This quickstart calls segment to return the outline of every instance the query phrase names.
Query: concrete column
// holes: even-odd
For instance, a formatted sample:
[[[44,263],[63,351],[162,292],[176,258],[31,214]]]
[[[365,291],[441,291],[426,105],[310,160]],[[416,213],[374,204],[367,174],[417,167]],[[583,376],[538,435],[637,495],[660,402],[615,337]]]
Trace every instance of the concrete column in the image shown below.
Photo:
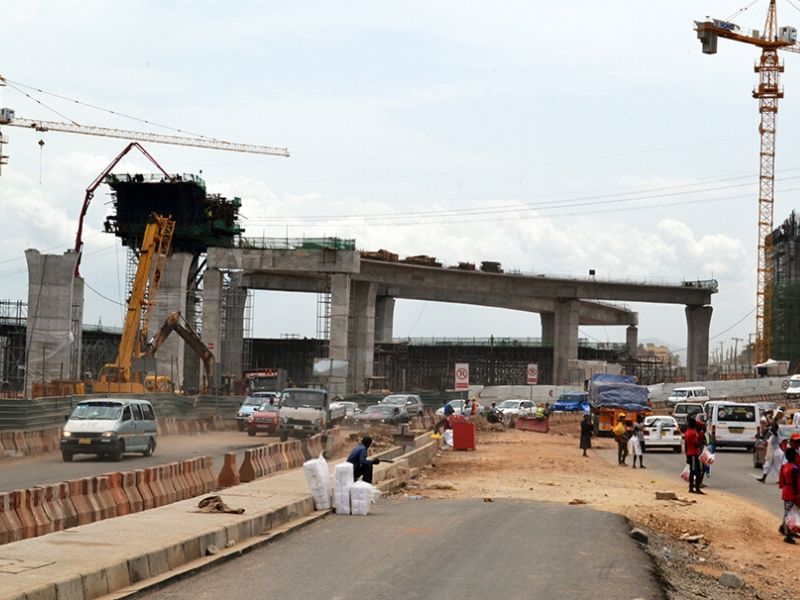
[[[375,306],[375,342],[385,342],[389,343],[393,341],[393,323],[395,303],[395,298],[388,296],[381,296],[376,299]]]
[[[29,397],[34,383],[47,382],[61,378],[77,380],[80,376],[80,334],[76,334],[76,329],[82,329],[83,303],[83,280],[73,277],[78,254],[69,250],[62,255],[46,255],[33,248],[25,251],[28,267],[28,311],[27,315],[25,393]]]
[[[207,347],[215,354],[215,368],[213,388],[218,388],[221,382],[220,377],[221,362],[220,353],[222,347],[221,336],[221,321],[223,288],[222,281],[222,272],[217,269],[207,269],[203,275],[202,331],[201,338]]]
[[[363,392],[365,379],[373,375],[375,335],[376,295],[376,283],[356,281],[353,286],[352,295],[350,306],[350,328],[348,356],[349,361],[347,392]]]
[[[222,363],[221,374],[223,378],[232,381],[241,379],[243,367],[242,360],[244,345],[244,312],[248,289],[241,287],[241,273],[231,273],[230,286],[224,289],[221,334],[221,359]]]
[[[559,298],[556,302],[554,317],[553,371],[553,385],[559,385],[569,384],[569,361],[578,359],[579,300],[571,298]]]
[[[160,328],[168,316],[174,312],[178,311],[186,318],[187,283],[190,270],[194,257],[190,253],[176,252],[169,256],[166,261],[156,302],[149,325],[148,337],[152,337]],[[171,334],[155,354],[157,374],[171,377],[175,389],[179,390],[184,384],[184,364],[185,342],[177,334]],[[194,382],[190,382],[188,387],[194,387]]]
[[[637,354],[638,346],[638,327],[633,325],[627,327],[626,332],[626,342],[629,356],[634,358]]]
[[[701,381],[706,379],[708,372],[709,338],[710,323],[713,310],[711,306],[688,305],[685,310],[687,322],[687,378],[691,381]]]
[[[552,346],[554,341],[555,317],[555,313],[540,313],[542,345],[546,347]]]
[[[330,278],[330,293],[331,297],[330,320],[329,358],[335,360],[348,360],[348,350],[351,278],[348,274],[332,274]],[[328,391],[330,396],[343,395],[348,391],[347,379],[343,377],[330,377],[328,383]]]

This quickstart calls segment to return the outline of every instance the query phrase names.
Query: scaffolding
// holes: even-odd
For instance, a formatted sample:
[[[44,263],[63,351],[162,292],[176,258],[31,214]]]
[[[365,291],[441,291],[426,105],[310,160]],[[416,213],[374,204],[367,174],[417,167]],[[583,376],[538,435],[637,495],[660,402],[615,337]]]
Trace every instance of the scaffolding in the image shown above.
[[[24,378],[26,339],[27,303],[20,301],[0,300],[0,397],[14,395],[24,388]]]
[[[772,326],[771,331],[771,358],[790,361],[790,370],[795,371],[800,364],[800,216],[793,210],[787,219],[773,232],[771,238],[774,277],[771,298]]]

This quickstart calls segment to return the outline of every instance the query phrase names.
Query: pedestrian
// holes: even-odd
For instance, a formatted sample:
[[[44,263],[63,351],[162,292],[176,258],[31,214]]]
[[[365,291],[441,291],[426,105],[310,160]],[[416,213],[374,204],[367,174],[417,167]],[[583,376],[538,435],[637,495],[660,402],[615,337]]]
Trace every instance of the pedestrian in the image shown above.
[[[439,434],[439,433],[442,428],[446,423],[448,418],[455,413],[455,410],[451,403],[444,399],[443,404],[443,418],[436,423],[434,427],[435,433]]]
[[[372,443],[372,438],[366,435],[359,444],[353,448],[347,458],[347,462],[353,464],[353,473],[354,481],[356,481],[361,477],[365,483],[372,483],[373,477],[373,466],[381,463],[379,458],[367,459],[367,452]]]
[[[644,431],[642,423],[637,418],[637,421],[633,428],[633,432],[630,439],[631,445],[631,449],[633,456],[633,463],[632,468],[636,468],[637,456],[640,464],[640,468],[644,469],[646,468],[643,463],[644,443]]]
[[[628,440],[627,429],[624,422],[626,415],[625,413],[619,413],[617,422],[612,431],[618,446],[618,465],[626,465],[626,461],[628,453]]]
[[[769,423],[767,431],[768,436],[766,457],[762,467],[762,476],[756,479],[764,484],[769,474],[774,471],[777,477],[779,475],[784,456],[780,443],[779,429],[781,424],[783,413],[783,407],[780,407],[773,418]]]
[[[716,454],[716,442],[715,429],[713,426],[709,432],[706,426],[705,437],[705,444],[706,446],[712,454]],[[711,471],[711,464],[704,464],[704,477],[710,477]],[[702,415],[703,420],[706,418]],[[702,485],[705,487],[705,484]],[[705,427],[705,421],[704,424]]]
[[[591,439],[593,435],[593,427],[591,415],[585,414],[580,424],[580,447],[583,451],[583,456],[588,458],[587,450],[591,448]]]
[[[800,427],[800,409],[793,414],[792,419],[792,427],[796,427],[794,428]]]
[[[703,472],[699,457],[701,450],[702,442],[694,416],[687,417],[687,429],[684,435],[686,462],[689,467],[689,493],[704,494],[701,489]]]
[[[798,479],[800,471],[796,463],[797,457],[797,453],[794,448],[789,447],[786,452],[786,456],[787,462],[781,467],[779,480],[779,484],[784,505],[784,515],[782,523],[779,528],[779,532],[784,535],[784,542],[791,544],[795,544],[794,536],[788,525],[788,518],[790,513],[794,507],[800,505],[800,489]]]
[[[477,399],[478,398],[473,397],[472,400],[472,404],[470,410],[470,415],[473,419],[478,415],[479,411],[479,405]]]

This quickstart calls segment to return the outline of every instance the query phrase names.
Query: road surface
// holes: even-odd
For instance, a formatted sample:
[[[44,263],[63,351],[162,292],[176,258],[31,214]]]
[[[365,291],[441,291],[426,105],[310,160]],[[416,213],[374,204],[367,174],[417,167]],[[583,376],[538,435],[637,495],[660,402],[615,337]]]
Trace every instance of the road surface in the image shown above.
[[[718,449],[716,456],[716,462],[711,468],[711,477],[704,481],[708,486],[703,490],[711,494],[719,492],[734,494],[758,504],[777,516],[783,517],[783,506],[775,475],[771,475],[766,484],[762,484],[754,479],[761,475],[762,471],[753,467],[752,453],[738,449]],[[688,492],[688,485],[678,478],[685,465],[685,454],[675,454],[670,451],[659,449],[648,449],[644,456],[645,466],[661,474],[673,478],[676,484],[675,491],[684,490]],[[613,440],[603,439],[599,443],[612,449],[604,449],[599,451],[612,465],[617,463],[616,446]],[[630,469],[632,459],[629,455],[627,467],[619,467]]]
[[[219,470],[223,463],[224,454],[228,452],[237,452],[240,461],[245,449],[267,443],[279,442],[278,437],[268,437],[262,434],[252,438],[243,432],[224,431],[190,435],[172,435],[159,437],[156,451],[152,457],[146,458],[139,454],[127,454],[122,462],[116,462],[91,455],[76,455],[71,463],[63,463],[60,451],[41,455],[16,459],[6,458],[0,461],[0,492],[33,487],[39,485],[92,476],[115,471],[131,470],[163,464],[205,455],[212,455],[215,470]]]
[[[464,600],[494,598],[546,598],[550,600],[582,598],[657,599],[666,598],[653,576],[651,560],[628,535],[628,528],[621,517],[587,508],[522,501],[441,500],[382,499],[367,517],[332,515],[274,543],[166,587],[145,594],[143,598],[163,600],[251,600],[255,598],[285,598],[354,600],[411,599]]]

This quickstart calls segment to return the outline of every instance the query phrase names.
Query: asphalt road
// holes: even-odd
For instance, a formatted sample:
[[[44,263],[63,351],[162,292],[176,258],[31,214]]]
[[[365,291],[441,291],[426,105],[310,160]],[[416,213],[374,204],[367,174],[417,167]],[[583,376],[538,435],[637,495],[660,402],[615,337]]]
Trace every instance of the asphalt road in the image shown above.
[[[551,600],[580,598],[655,599],[666,598],[653,576],[651,560],[628,535],[628,529],[622,517],[588,508],[520,501],[442,500],[393,499],[380,501],[367,517],[332,515],[267,546],[147,594],[145,598],[171,600],[250,600],[254,598],[350,599],[369,600],[389,599],[460,600],[495,598],[539,598]]]
[[[764,485],[754,478],[761,476],[762,471],[753,467],[752,454],[740,449],[718,449],[715,463],[711,468],[711,477],[707,477],[703,482],[708,486],[703,490],[709,493],[728,493],[737,495],[762,506],[776,516],[783,517],[783,506],[776,476],[772,474]],[[688,485],[680,479],[680,474],[685,465],[685,455],[661,449],[648,449],[644,456],[645,467],[675,479],[676,486],[675,491],[684,490],[688,492]],[[598,443],[609,448],[599,451],[611,464],[617,464],[616,445],[612,439],[602,438]],[[628,467],[619,467],[631,469],[632,458],[628,457]]]
[[[146,458],[139,454],[131,453],[126,455],[123,461],[117,462],[91,455],[76,455],[71,463],[63,463],[60,451],[36,456],[16,459],[10,458],[0,460],[0,492],[32,487],[38,485],[97,475],[113,471],[130,470],[159,465],[204,455],[212,455],[215,470],[220,469],[223,463],[224,454],[228,452],[237,452],[240,460],[245,449],[260,445],[279,441],[277,437],[268,437],[262,434],[250,438],[246,433],[225,431],[191,435],[172,435],[159,437],[157,448],[153,456]]]

